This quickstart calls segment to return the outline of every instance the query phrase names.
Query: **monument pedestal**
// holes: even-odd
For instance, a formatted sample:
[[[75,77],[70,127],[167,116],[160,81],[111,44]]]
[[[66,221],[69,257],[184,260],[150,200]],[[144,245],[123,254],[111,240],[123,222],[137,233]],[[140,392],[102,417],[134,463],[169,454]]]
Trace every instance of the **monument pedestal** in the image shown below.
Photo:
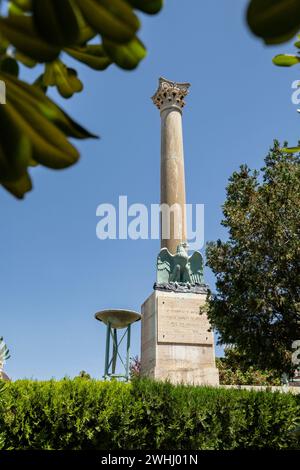
[[[214,342],[213,333],[209,331],[210,325],[205,312],[200,308],[205,306],[206,294],[166,292],[155,290],[142,306],[142,335],[141,358],[141,375],[160,380],[168,380],[174,384],[182,383],[196,385],[219,385],[219,380],[218,370],[215,365]]]

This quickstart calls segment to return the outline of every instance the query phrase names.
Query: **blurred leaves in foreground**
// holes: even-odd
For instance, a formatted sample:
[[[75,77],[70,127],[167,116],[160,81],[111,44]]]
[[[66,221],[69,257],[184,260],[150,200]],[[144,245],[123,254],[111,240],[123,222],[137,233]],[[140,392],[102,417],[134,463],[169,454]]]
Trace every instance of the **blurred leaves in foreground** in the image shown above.
[[[0,105],[0,184],[15,196],[21,199],[32,187],[28,168],[39,164],[55,169],[65,168],[75,163],[79,157],[78,151],[69,141],[70,137],[81,139],[97,137],[79,125],[51,100],[45,94],[49,87],[56,87],[62,97],[69,98],[82,91],[84,86],[75,69],[68,66],[64,61],[68,56],[94,70],[104,70],[113,63],[125,70],[133,70],[146,55],[146,48],[137,36],[141,25],[136,10],[149,14],[157,14],[163,6],[163,0],[13,0],[1,3],[6,5],[6,16],[0,16],[0,79],[6,86],[6,104]],[[18,78],[19,72],[19,63],[32,69],[38,64],[44,64],[44,69],[33,84],[28,84]]]
[[[300,31],[300,0],[250,0],[247,11],[247,22],[252,32],[263,40],[266,45],[274,45],[286,42],[292,39]],[[294,45],[298,50],[297,55],[289,54],[282,54],[276,55],[273,59],[273,63],[278,66],[285,67],[289,67],[300,63],[300,57],[299,53],[300,47],[300,34]],[[300,152],[300,146],[282,149],[290,153]]]
[[[269,45],[282,43],[291,39],[296,35],[300,28],[300,0],[250,0],[247,12],[247,21],[250,28],[255,35],[263,39],[265,43]]]

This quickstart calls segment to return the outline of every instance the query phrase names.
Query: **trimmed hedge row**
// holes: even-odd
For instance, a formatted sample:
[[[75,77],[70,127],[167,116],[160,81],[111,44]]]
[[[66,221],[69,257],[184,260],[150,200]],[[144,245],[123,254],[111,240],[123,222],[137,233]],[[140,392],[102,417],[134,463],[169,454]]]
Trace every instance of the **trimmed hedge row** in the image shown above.
[[[114,382],[102,382],[77,378],[73,380],[39,382],[24,380],[10,384],[5,392],[0,407],[0,434],[4,439],[4,449],[91,449],[104,450],[127,449],[197,450],[212,449],[220,450],[233,449],[300,449],[300,438],[291,432],[300,424],[300,397],[289,394],[203,387],[177,386],[145,380],[135,380],[130,384]]]

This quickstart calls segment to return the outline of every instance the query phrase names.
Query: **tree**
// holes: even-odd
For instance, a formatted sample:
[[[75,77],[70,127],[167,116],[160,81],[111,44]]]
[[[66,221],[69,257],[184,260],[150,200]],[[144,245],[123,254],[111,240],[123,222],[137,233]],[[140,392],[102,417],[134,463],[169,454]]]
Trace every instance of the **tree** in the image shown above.
[[[91,377],[89,373],[88,373],[84,370],[82,371],[80,371],[78,376],[76,377],[87,380],[91,380]]]
[[[209,243],[207,247],[207,264],[216,276],[216,293],[209,296],[208,315],[213,327],[217,329],[220,335],[219,344],[233,344],[248,357],[251,364],[261,369],[274,369],[280,372],[289,372],[293,367],[291,363],[292,343],[300,338],[300,160],[299,156],[283,152],[276,140],[265,161],[265,167],[259,171],[251,171],[245,164],[231,176],[227,190],[227,198],[223,207],[224,219],[221,224],[229,229],[229,239],[225,242],[219,241]]]
[[[68,141],[70,137],[81,139],[96,137],[73,120],[45,95],[48,87],[54,86],[64,98],[70,98],[75,93],[82,91],[83,85],[76,71],[63,62],[68,56],[97,71],[104,70],[113,63],[126,70],[133,70],[146,55],[146,48],[136,35],[140,27],[140,21],[135,10],[150,14],[158,13],[162,7],[164,0],[10,0],[7,4],[6,16],[0,16],[0,85],[6,84],[6,104],[0,107],[0,126],[2,130],[0,140],[0,183],[16,197],[21,198],[33,187],[28,170],[32,166],[40,164],[53,169],[65,168],[75,163],[79,157],[78,150]],[[20,64],[33,68],[38,64],[44,64],[44,71],[36,80],[34,84],[28,84],[18,78]]]

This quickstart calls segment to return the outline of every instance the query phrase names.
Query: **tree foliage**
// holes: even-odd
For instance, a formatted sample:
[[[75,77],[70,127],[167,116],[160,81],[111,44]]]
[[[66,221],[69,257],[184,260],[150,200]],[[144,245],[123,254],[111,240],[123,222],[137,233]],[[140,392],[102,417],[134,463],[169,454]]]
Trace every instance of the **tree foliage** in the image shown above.
[[[210,295],[208,315],[212,324],[220,334],[220,344],[235,344],[241,352],[245,353],[253,365],[264,369],[268,368],[287,373],[291,368],[292,343],[300,338],[300,162],[299,155],[288,154],[280,150],[279,144],[277,140],[265,160],[265,166],[261,171],[261,179],[258,171],[252,172],[245,164],[231,176],[227,190],[227,198],[223,207],[224,219],[221,224],[229,230],[229,239],[225,242],[219,241],[209,243],[207,249],[207,263],[216,276],[216,293]]]
[[[88,374],[85,370],[81,370],[83,371],[80,371],[78,376],[76,377],[79,378],[87,380],[91,380],[91,377],[89,373]]]
[[[0,107],[0,183],[16,197],[21,198],[32,186],[28,168],[39,164],[54,169],[65,168],[75,163],[79,157],[78,151],[69,141],[70,137],[81,139],[97,137],[76,123],[51,100],[44,95],[48,87],[56,87],[63,98],[69,98],[84,88],[76,70],[64,63],[68,56],[90,68],[99,71],[104,70],[113,63],[125,70],[133,70],[146,55],[146,49],[137,34],[141,25],[136,10],[149,14],[157,14],[162,7],[163,0],[12,0],[7,3],[8,7],[6,16],[0,16],[0,81],[4,82],[6,87],[6,104]],[[20,63],[31,68],[43,63],[44,68],[43,73],[38,76],[34,84],[28,84],[18,78]]]

